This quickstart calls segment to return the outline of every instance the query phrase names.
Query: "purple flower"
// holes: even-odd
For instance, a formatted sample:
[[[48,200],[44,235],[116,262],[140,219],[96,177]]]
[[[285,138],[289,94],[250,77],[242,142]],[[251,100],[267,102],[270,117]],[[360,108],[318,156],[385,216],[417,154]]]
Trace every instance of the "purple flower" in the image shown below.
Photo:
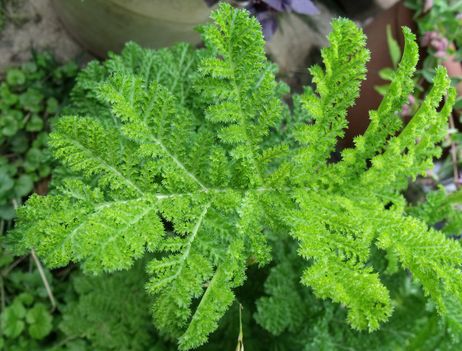
[[[447,54],[447,50],[449,46],[448,38],[443,37],[440,33],[433,31],[429,32],[426,32],[421,39],[421,46],[427,46],[435,51],[434,56],[438,58],[444,58]]]
[[[428,46],[431,41],[438,37],[438,33],[433,31],[429,32],[425,32],[422,38],[421,39],[421,44],[423,47]]]
[[[440,51],[435,52],[434,56],[438,58],[445,58],[447,56],[447,52],[443,50],[438,50]]]
[[[292,12],[304,15],[315,15],[319,13],[318,9],[311,0],[249,0],[240,2],[231,1],[237,6],[246,8],[252,14],[256,17],[261,24],[264,35],[267,40],[272,36],[277,29],[277,12]],[[212,6],[219,2],[219,0],[204,0],[208,6]]]
[[[411,94],[408,96],[408,104],[410,105],[414,105],[416,101],[414,96]]]
[[[412,112],[412,108],[416,101],[415,97],[411,94],[409,96],[408,94],[408,99],[407,103],[402,106],[401,114],[403,117],[407,117],[411,116]]]
[[[319,10],[313,3],[311,0],[261,0],[272,8],[280,12],[294,12],[305,15],[314,15],[319,14]]]
[[[265,38],[267,39],[271,38],[274,33],[276,32],[277,28],[277,20],[275,15],[269,11],[266,11],[262,12],[258,12],[255,16],[261,24],[263,33]]]
[[[430,48],[431,47],[437,51],[445,51],[448,47],[448,41],[446,38],[442,37],[439,38],[431,40],[430,44]]]
[[[411,115],[411,109],[409,105],[408,104],[404,104],[402,108],[401,114],[403,117],[407,117]]]

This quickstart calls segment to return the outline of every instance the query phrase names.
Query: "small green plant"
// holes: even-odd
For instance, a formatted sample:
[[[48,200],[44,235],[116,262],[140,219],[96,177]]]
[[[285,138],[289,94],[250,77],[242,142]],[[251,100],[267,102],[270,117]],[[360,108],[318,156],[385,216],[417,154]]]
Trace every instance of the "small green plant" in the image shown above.
[[[11,220],[15,214],[15,206],[21,204],[23,198],[29,195],[33,190],[35,184],[50,175],[51,169],[51,160],[47,146],[48,134],[51,120],[59,112],[60,108],[72,85],[73,78],[77,72],[77,66],[73,63],[62,65],[57,64],[49,53],[36,53],[33,60],[17,68],[11,68],[6,71],[5,78],[0,84],[0,220],[2,224],[2,233],[7,220]]]
[[[144,261],[139,262],[129,271],[95,277],[84,276],[79,272],[75,272],[67,282],[68,286],[61,309],[62,319],[58,326],[63,335],[52,351],[69,350],[104,350],[163,351],[168,349],[162,347],[162,343],[156,334],[152,324],[149,309],[145,309],[150,300],[144,290],[144,280],[146,276],[144,268]]]
[[[420,73],[427,81],[431,82],[434,75],[437,64],[446,60],[449,55],[455,55],[455,59],[460,62],[462,58],[462,5],[459,1],[453,0],[435,0],[431,1],[413,0],[406,0],[405,5],[414,11],[414,18],[417,24],[422,46],[427,48],[427,55],[424,61],[422,69]]]
[[[53,280],[49,272],[43,269],[35,254],[16,258],[7,247],[4,238],[4,232],[10,227],[15,214],[15,209],[35,188],[43,192],[46,187],[46,178],[50,175],[52,164],[47,144],[49,130],[52,119],[57,115],[66,99],[77,71],[77,66],[73,63],[59,65],[49,53],[34,53],[31,61],[20,66],[8,69],[0,86],[0,301],[0,349],[13,350],[28,350],[37,349],[42,342],[52,331],[53,310],[55,301],[49,302],[50,292],[47,284]]]
[[[317,65],[310,69],[316,89],[307,88],[304,94],[293,99],[301,103],[292,116],[281,95],[288,90],[274,79],[275,67],[266,60],[260,24],[246,12],[222,3],[212,16],[213,23],[201,28],[206,49],[195,50],[183,44],[158,51],[144,50],[132,44],[105,64],[91,64],[79,77],[68,116],[59,119],[49,140],[53,154],[66,168],[56,195],[32,196],[18,212],[19,222],[11,237],[18,254],[33,248],[51,269],[79,261],[84,272],[91,274],[126,270],[149,251],[155,256],[146,266],[150,277],[146,287],[153,298],[153,321],[161,334],[178,340],[180,350],[188,350],[204,344],[234,300],[236,288],[246,281],[246,271],[269,264],[279,265],[295,256],[300,268],[268,278],[267,294],[277,294],[270,279],[288,286],[302,284],[311,288],[317,298],[327,299],[346,307],[348,323],[356,330],[376,331],[392,314],[396,301],[385,282],[387,273],[378,262],[388,259],[393,274],[408,270],[443,316],[450,315],[451,303],[460,304],[462,288],[462,250],[459,244],[406,212],[406,202],[401,193],[411,179],[425,172],[442,150],[437,146],[444,137],[455,94],[443,67],[436,70],[433,87],[409,123],[404,125],[398,113],[415,87],[412,78],[419,54],[413,33],[404,28],[405,46],[401,62],[379,108],[371,113],[371,123],[365,134],[356,138],[354,148],[343,150],[341,161],[334,163],[329,160],[347,125],[345,116],[357,97],[369,57],[363,32],[349,19],[334,20],[329,47],[322,50],[324,69]],[[275,320],[281,315],[264,311],[268,308],[284,313],[284,302],[260,300],[255,320],[274,335],[296,326]],[[278,249],[278,243],[284,243],[288,252]]]
[[[28,269],[18,268],[28,262],[30,268],[34,267],[31,257],[26,257],[15,258],[6,250],[0,246],[0,297],[1,301],[0,314],[0,349],[11,350],[29,350],[38,348],[41,341],[51,333],[53,328],[52,324],[53,318],[47,288],[44,284],[41,274],[45,275],[47,282],[51,282],[52,278],[50,273],[41,269]]]
[[[416,88],[414,92],[408,96],[408,101],[403,106],[401,113],[405,119],[414,114],[422,102],[429,89],[429,86],[433,81],[437,67],[441,65],[448,67],[450,77],[453,85],[457,87],[458,95],[454,104],[454,116],[450,116],[448,134],[443,143],[444,149],[449,151],[448,156],[441,160],[433,172],[428,174],[425,181],[434,183],[434,188],[442,184],[449,189],[458,189],[462,181],[459,172],[462,135],[457,128],[462,106],[461,87],[461,76],[456,76],[457,66],[461,64],[462,58],[462,4],[458,1],[437,0],[433,1],[415,0],[407,0],[403,3],[415,13],[413,18],[417,25],[421,49],[426,53],[423,61],[416,73],[414,80]],[[392,81],[401,50],[396,40],[391,36],[391,32],[387,27],[387,36],[390,55],[394,67],[383,68],[379,73],[380,77],[386,81]],[[383,95],[389,84],[376,87],[377,91]]]
[[[50,304],[50,292],[44,284],[39,270],[35,268],[35,264],[32,257],[24,256],[16,259],[6,251],[0,251],[0,288],[1,294],[0,323],[0,350],[17,351],[44,350],[62,351],[69,350],[88,350],[115,351],[122,350],[145,351],[166,351],[167,349],[154,331],[149,312],[145,306],[150,302],[144,290],[143,281],[146,276],[143,262],[139,262],[129,272],[121,272],[108,276],[88,277],[75,270],[68,269],[52,274],[46,270],[42,271],[54,293],[53,302]]]

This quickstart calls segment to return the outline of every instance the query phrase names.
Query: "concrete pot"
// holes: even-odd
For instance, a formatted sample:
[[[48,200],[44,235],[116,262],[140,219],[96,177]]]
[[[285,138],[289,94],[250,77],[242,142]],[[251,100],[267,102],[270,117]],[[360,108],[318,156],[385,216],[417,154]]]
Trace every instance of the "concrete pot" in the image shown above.
[[[93,0],[52,0],[56,12],[67,31],[87,50],[100,57],[105,57],[108,51],[119,52],[126,42],[132,40],[145,47],[158,48],[165,47],[181,41],[196,44],[200,41],[199,34],[195,31],[195,27],[208,21],[211,9],[207,7],[204,0]]]

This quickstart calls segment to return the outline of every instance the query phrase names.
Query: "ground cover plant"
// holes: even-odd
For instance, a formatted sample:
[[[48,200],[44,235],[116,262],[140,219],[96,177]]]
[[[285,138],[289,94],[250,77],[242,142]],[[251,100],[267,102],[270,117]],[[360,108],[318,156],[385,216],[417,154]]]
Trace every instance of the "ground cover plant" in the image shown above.
[[[390,321],[395,327],[405,319],[395,318],[392,311],[407,318],[407,329],[416,330],[404,345],[397,332],[385,345],[410,347],[435,341],[420,338],[437,329],[439,338],[449,330],[457,337],[462,283],[460,268],[462,253],[459,243],[425,223],[427,209],[410,211],[402,194],[410,180],[425,172],[442,151],[438,145],[445,137],[455,93],[443,68],[437,68],[431,89],[410,122],[404,125],[399,113],[415,87],[412,78],[418,58],[414,34],[404,28],[405,46],[402,60],[378,110],[371,112],[371,123],[365,134],[356,138],[354,148],[342,150],[340,161],[334,162],[332,155],[347,126],[346,115],[357,97],[369,55],[361,29],[347,19],[334,20],[329,47],[322,50],[324,68],[315,66],[310,69],[316,89],[307,88],[301,96],[292,96],[295,106],[292,110],[282,101],[288,87],[274,79],[276,68],[266,58],[260,24],[246,12],[222,3],[212,16],[214,22],[201,28],[206,48],[196,50],[184,44],[157,51],[142,49],[133,44],[104,64],[92,63],[82,73],[72,94],[72,104],[56,124],[49,143],[54,157],[62,164],[56,193],[46,196],[33,195],[18,212],[19,220],[9,239],[18,255],[33,249],[49,268],[63,267],[74,261],[89,275],[130,269],[141,258],[148,255],[146,288],[152,299],[153,321],[161,337],[177,341],[181,351],[205,345],[211,333],[231,319],[226,313],[238,295],[240,304],[256,306],[253,316],[243,316],[244,333],[252,344],[258,345],[256,334],[265,331],[282,338],[270,346],[261,344],[250,349],[335,349],[337,344],[378,342],[382,339],[356,334],[342,325],[331,332],[332,316],[345,316],[352,330],[376,331]],[[424,309],[427,299],[443,318],[444,326]],[[266,281],[257,293],[250,291],[263,275]],[[260,325],[253,330],[246,329],[250,318]],[[246,283],[247,274],[259,278]],[[217,340],[211,337],[210,350],[216,345]]]
[[[0,232],[10,225],[9,221],[15,216],[15,208],[21,204],[23,198],[32,192],[34,186],[51,174],[52,160],[49,154],[47,143],[48,134],[52,120],[59,112],[68,94],[77,71],[77,65],[73,62],[63,65],[58,64],[48,52],[34,53],[32,60],[19,67],[13,67],[6,71],[5,78],[0,85],[0,109],[1,113],[0,130]]]
[[[34,191],[45,192],[53,164],[47,145],[48,135],[52,121],[60,111],[66,100],[78,70],[76,63],[59,64],[48,52],[34,52],[31,60],[18,67],[13,67],[7,70],[0,84],[0,238],[0,349],[17,350],[26,350],[37,349],[43,339],[52,332],[52,310],[56,308],[54,299],[50,302],[47,283],[53,280],[48,271],[44,270],[34,254],[16,258],[6,245],[4,236],[7,229],[12,227],[16,208]]]

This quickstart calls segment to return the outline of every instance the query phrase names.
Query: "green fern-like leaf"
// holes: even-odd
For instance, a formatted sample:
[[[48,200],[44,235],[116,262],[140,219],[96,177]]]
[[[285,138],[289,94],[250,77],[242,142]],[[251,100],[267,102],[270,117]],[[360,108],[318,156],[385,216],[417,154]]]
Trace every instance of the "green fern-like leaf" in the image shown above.
[[[163,335],[178,339],[180,350],[195,348],[205,343],[234,299],[234,289],[244,283],[248,264],[266,265],[272,258],[268,237],[295,238],[299,245],[298,254],[309,261],[301,282],[311,287],[316,295],[343,304],[348,310],[348,320],[353,328],[375,330],[390,317],[393,309],[389,291],[371,262],[373,246],[397,258],[403,269],[409,269],[444,314],[445,310],[443,297],[450,295],[460,301],[462,249],[416,218],[407,216],[400,192],[411,178],[423,172],[440,152],[437,146],[445,134],[446,121],[455,97],[451,89],[443,109],[436,110],[449,88],[449,81],[443,68],[438,69],[433,88],[413,119],[404,127],[394,114],[412,88],[411,78],[417,59],[416,45],[412,33],[405,29],[406,47],[396,77],[378,110],[371,113],[371,124],[364,136],[357,139],[355,148],[344,151],[341,162],[329,163],[330,155],[347,125],[346,116],[348,108],[353,105],[366,72],[365,65],[369,56],[362,31],[350,21],[343,19],[334,21],[329,47],[322,51],[324,67],[316,66],[311,69],[316,90],[307,89],[300,100],[304,110],[298,109],[292,120],[281,98],[282,86],[275,81],[274,66],[267,62],[259,23],[247,13],[222,3],[212,16],[213,22],[201,30],[207,48],[195,51],[185,45],[153,52],[130,44],[121,56],[114,56],[103,65],[91,64],[79,79],[68,114],[56,124],[50,143],[54,155],[68,172],[54,195],[32,197],[19,212],[19,221],[15,234],[18,249],[34,248],[50,268],[62,266],[72,261],[81,263],[83,270],[94,274],[127,269],[148,251],[155,256],[146,266],[150,277],[146,289],[153,296],[153,321]],[[295,325],[279,323],[267,327],[278,333]],[[272,308],[270,303],[261,302],[258,308]]]

